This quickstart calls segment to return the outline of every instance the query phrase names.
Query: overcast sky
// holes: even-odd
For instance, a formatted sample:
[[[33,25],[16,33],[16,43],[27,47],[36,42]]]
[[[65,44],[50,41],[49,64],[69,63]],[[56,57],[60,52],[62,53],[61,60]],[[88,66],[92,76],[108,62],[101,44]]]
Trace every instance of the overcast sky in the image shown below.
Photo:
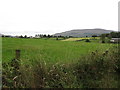
[[[36,33],[41,33],[52,34],[60,32],[67,31],[73,29],[85,29],[100,28],[112,30],[118,30],[118,1],[120,0],[0,0],[0,33],[19,35],[20,34],[27,34],[32,35]]]

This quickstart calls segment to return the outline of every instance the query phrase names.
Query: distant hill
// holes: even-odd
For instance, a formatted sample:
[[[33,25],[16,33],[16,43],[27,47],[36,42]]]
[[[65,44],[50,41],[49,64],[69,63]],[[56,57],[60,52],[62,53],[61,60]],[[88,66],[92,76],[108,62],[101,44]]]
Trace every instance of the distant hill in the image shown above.
[[[54,34],[54,36],[61,36],[59,35],[63,36],[67,36],[80,37],[84,37],[88,36],[89,37],[93,35],[101,35],[101,34],[113,32],[112,30],[100,29],[75,29],[73,30],[72,30],[64,32]]]

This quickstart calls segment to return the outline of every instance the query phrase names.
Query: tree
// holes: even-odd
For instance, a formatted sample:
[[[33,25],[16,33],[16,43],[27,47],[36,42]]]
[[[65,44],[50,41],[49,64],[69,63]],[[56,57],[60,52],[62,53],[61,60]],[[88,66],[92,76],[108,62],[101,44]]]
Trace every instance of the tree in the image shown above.
[[[85,42],[90,42],[90,40],[88,39],[86,39]]]
[[[68,37],[63,36],[63,39],[66,39]]]
[[[94,37],[94,40],[96,36],[97,38],[97,35],[93,35],[91,36]]]
[[[103,34],[101,36],[102,43],[105,43],[105,36],[107,35]]]
[[[112,37],[110,33],[107,37],[109,39],[113,38]]]
[[[55,39],[58,40],[58,37]]]
[[[2,37],[5,37],[5,35],[2,35]]]
[[[50,37],[49,33],[47,37],[50,38],[51,36]]]
[[[20,37],[19,35],[19,38],[23,38],[22,34]]]
[[[44,34],[43,37],[46,37],[46,34]]]
[[[69,36],[69,38],[72,38],[74,36]]]
[[[112,38],[116,38],[117,36],[116,32],[111,32],[110,34]]]
[[[25,35],[24,38],[27,38],[27,35]]]
[[[39,36],[37,35],[36,33],[35,37]]]

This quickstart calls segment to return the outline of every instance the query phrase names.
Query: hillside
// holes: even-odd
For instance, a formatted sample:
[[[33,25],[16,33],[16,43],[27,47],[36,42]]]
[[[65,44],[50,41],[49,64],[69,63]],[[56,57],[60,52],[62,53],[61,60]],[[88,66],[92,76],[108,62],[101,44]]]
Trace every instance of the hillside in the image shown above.
[[[54,34],[54,36],[61,36],[59,35],[63,36],[67,36],[80,37],[84,37],[88,36],[89,37],[93,35],[98,35],[106,33],[108,33],[112,32],[112,30],[98,29],[76,29],[72,30],[64,32]]]

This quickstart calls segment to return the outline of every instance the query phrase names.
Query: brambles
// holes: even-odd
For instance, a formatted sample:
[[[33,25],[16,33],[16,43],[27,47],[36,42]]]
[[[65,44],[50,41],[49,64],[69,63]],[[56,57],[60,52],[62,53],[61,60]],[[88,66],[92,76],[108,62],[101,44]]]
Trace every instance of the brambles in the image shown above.
[[[91,88],[98,88],[96,87],[103,88],[115,88],[119,87],[117,85],[118,81],[116,80],[116,76],[118,72],[117,70],[116,72],[116,67],[119,67],[117,63],[118,63],[119,60],[120,62],[120,58],[118,61],[118,56],[119,54],[116,49],[112,48],[113,49],[106,50],[106,51],[102,53],[98,52],[92,52],[90,56],[87,56],[80,59],[79,63],[76,67],[76,70],[75,75],[77,75],[78,81],[78,82],[82,83],[84,87]],[[114,52],[114,53],[111,52],[115,51]]]

